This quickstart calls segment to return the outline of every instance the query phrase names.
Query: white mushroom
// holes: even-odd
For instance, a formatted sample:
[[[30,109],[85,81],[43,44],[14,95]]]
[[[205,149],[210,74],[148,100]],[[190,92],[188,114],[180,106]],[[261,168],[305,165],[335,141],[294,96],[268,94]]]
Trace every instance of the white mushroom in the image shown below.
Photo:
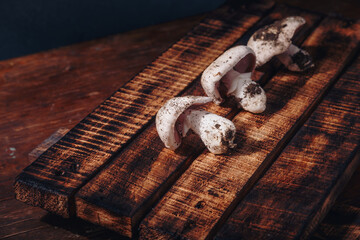
[[[255,82],[251,80],[252,71],[254,71],[256,59],[254,52],[248,46],[236,46],[226,51],[207,67],[203,73],[201,79],[201,84],[206,94],[213,99],[216,104],[220,104],[224,101],[222,96],[233,96],[237,102],[238,106],[253,113],[260,113],[264,111],[266,107],[266,96],[264,90]],[[222,93],[220,89],[224,89]]]
[[[314,66],[313,62],[309,53],[292,44],[291,40],[296,31],[303,25],[306,23],[305,19],[299,16],[292,16],[275,22],[260,29],[255,32],[248,41],[247,46],[254,50],[257,59],[256,64],[257,67],[261,66],[270,60],[273,56],[277,56],[280,61],[291,71],[304,71]]]
[[[181,142],[181,138],[186,136],[187,132],[191,129],[197,134],[198,134],[211,153],[218,154],[222,154],[227,152],[229,148],[233,148],[237,145],[233,143],[235,137],[236,129],[233,122],[225,118],[201,109],[197,109],[193,106],[205,104],[211,102],[211,98],[198,96],[188,96],[184,97],[176,97],[169,100],[161,107],[156,116],[156,128],[161,139],[167,148],[174,150],[180,146]]]

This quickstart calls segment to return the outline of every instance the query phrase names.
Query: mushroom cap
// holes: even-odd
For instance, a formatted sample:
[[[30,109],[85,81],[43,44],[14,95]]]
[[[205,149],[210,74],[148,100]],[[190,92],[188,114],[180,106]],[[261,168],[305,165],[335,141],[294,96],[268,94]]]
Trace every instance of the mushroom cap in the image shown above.
[[[223,154],[227,152],[229,148],[233,148],[237,146],[233,142],[235,138],[236,128],[233,122],[225,118],[215,114],[207,114],[207,116],[202,118],[201,119],[199,124],[200,128],[200,136],[205,145],[209,151],[215,154]]]
[[[247,111],[254,113],[260,113],[264,112],[266,108],[266,104],[267,100],[266,95],[264,91],[259,85],[259,84],[252,81],[251,82],[249,81],[243,85],[239,92],[239,96],[241,100],[241,107]]]
[[[254,71],[256,58],[253,50],[246,46],[236,46],[226,51],[207,67],[203,73],[201,79],[201,84],[207,96],[211,97],[216,104],[220,104],[223,100],[219,92],[219,87],[221,79],[232,69],[233,69],[241,73]]]
[[[291,40],[297,29],[306,23],[305,19],[299,16],[293,16],[277,21],[258,30],[252,35],[247,44],[247,46],[251,48],[255,52],[256,56],[256,66],[260,66],[264,64],[270,60],[273,56],[278,55],[286,51],[292,43]]]
[[[181,134],[177,131],[176,127],[176,123],[181,114],[187,109],[192,106],[205,104],[210,102],[213,100],[209,97],[197,96],[187,96],[183,97],[176,97],[169,100],[160,108],[156,116],[156,128],[160,138],[164,143],[167,148],[174,150],[180,146],[181,142]]]

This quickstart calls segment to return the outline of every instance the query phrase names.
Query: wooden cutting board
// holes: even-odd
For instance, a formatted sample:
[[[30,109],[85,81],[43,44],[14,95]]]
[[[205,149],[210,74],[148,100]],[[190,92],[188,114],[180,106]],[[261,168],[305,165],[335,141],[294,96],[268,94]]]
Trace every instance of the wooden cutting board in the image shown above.
[[[260,238],[287,239],[306,238],[324,216],[360,161],[358,151],[360,136],[359,112],[360,94],[360,62],[359,55],[360,23],[327,16],[265,1],[256,1],[246,5],[229,3],[216,10],[104,102],[65,135],[52,146],[43,145],[44,152],[16,178],[15,187],[16,199],[66,217],[78,217],[114,230],[128,237],[138,237],[142,239],[198,239],[215,238],[219,239]],[[268,100],[267,110],[263,114],[256,115],[226,106],[220,107],[210,103],[205,109],[231,119],[237,127],[237,149],[228,155],[213,155],[207,151],[199,138],[191,133],[175,152],[165,148],[157,134],[154,123],[154,116],[165,101],[175,96],[188,95],[204,95],[199,82],[199,77],[205,68],[222,53],[233,45],[246,44],[249,37],[258,28],[279,19],[294,15],[305,17],[307,23],[295,37],[294,42],[310,52],[317,67],[305,73],[292,73],[283,68],[274,60],[255,73],[256,80],[265,88]]]

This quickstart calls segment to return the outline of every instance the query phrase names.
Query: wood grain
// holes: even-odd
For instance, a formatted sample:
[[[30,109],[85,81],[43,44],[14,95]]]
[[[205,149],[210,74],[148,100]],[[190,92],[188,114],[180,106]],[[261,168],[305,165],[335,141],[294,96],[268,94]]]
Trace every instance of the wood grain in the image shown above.
[[[314,240],[339,239],[337,240],[355,240],[359,239],[360,233],[360,185],[358,184],[360,181],[360,168],[359,166],[352,178],[344,190],[336,200],[336,202],[322,222],[321,222],[312,235],[309,239]]]
[[[40,144],[28,154],[28,157],[30,162],[34,161],[43,153],[47,150],[54,144],[62,138],[69,130],[70,129],[64,128],[60,128],[49,137]]]
[[[328,211],[338,195],[360,163],[359,143],[360,139],[360,110],[359,106],[360,100],[360,56],[355,63],[340,79],[327,95],[308,120],[291,141],[265,174],[237,207],[219,233],[215,239],[306,239],[315,227]]]
[[[111,157],[147,126],[157,111],[167,99],[179,94],[190,85],[198,77],[202,70],[237,39],[239,35],[254,24],[258,20],[257,16],[238,12],[228,6],[219,10],[225,18],[219,19],[216,11],[212,17],[206,18],[195,28],[160,56],[151,64],[106,100],[71,130],[60,140],[21,173],[18,177],[15,184],[15,191],[17,199],[32,205],[37,206],[66,217],[73,216],[75,212],[73,200],[74,193],[99,171],[101,166],[110,161]]]
[[[338,19],[326,18],[321,23],[302,46],[307,49],[315,59],[316,68],[307,73],[296,74],[281,70],[265,87],[268,99],[268,108],[263,114],[255,115],[244,112],[239,113],[233,120],[238,130],[238,148],[230,156],[216,156],[205,151],[202,155],[198,157],[160,201],[140,225],[140,238],[147,239],[161,235],[174,238],[179,237],[191,239],[203,239],[212,237],[218,228],[272,162],[293,134],[306,119],[324,93],[336,79],[344,67],[351,59],[359,44],[359,23],[352,24]]]
[[[189,135],[183,142],[183,145],[175,152],[165,148],[158,136],[154,123],[141,134],[103,170],[83,187],[78,192],[75,199],[77,212],[77,216],[92,222],[114,230],[130,237],[135,234],[140,220],[141,220],[151,207],[170,187],[174,182],[187,168],[196,157],[204,150],[204,146],[200,139],[194,134]],[[296,9],[283,6],[278,6],[268,15],[259,22],[260,26],[280,18],[301,13],[307,19],[308,23],[297,37],[297,42],[301,42],[312,29],[319,19],[317,15],[304,12]],[[232,117],[239,111],[229,106],[220,108],[212,104],[203,107],[208,111],[213,112],[223,116]],[[203,91],[198,80],[195,85],[183,94],[185,95],[204,95]],[[263,76],[262,82],[266,81]]]

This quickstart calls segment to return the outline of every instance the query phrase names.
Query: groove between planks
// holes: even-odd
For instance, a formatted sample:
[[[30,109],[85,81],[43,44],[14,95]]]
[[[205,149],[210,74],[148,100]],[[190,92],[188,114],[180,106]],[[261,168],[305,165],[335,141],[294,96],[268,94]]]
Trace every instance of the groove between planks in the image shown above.
[[[264,87],[268,97],[268,109],[264,114],[256,115],[240,112],[233,120],[238,130],[239,148],[230,156],[218,156],[205,152],[198,157],[160,201],[140,225],[140,238],[145,239],[168,237],[174,238],[201,239],[211,238],[227,217],[274,159],[291,137],[296,129],[303,123],[317,104],[326,90],[330,87],[342,70],[351,59],[358,46],[359,40],[359,23],[350,24],[341,20],[330,18],[325,18],[303,45],[315,59],[316,66],[314,70],[304,73],[296,74],[285,71],[280,72]]]

